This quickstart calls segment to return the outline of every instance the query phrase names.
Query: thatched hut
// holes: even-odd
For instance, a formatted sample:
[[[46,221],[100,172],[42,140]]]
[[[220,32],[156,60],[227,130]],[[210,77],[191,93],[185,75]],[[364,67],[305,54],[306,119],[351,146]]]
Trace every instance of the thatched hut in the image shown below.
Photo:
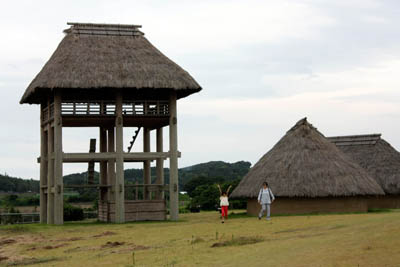
[[[381,138],[381,134],[372,134],[368,135],[339,136],[327,138],[343,152],[350,157],[370,174],[383,189],[385,193],[385,196],[381,196],[371,199],[369,203],[369,208],[400,208],[400,153],[388,143],[388,142]]]
[[[257,197],[263,182],[267,180],[277,199],[271,207],[275,214],[307,213],[320,212],[344,212],[367,211],[368,207],[366,199],[370,196],[384,194],[383,190],[365,170],[351,160],[334,145],[327,140],[320,132],[309,123],[305,118],[296,123],[276,145],[260,159],[243,179],[233,193],[232,197],[248,199],[247,206],[247,212],[254,215],[258,213],[260,208],[257,202]]]

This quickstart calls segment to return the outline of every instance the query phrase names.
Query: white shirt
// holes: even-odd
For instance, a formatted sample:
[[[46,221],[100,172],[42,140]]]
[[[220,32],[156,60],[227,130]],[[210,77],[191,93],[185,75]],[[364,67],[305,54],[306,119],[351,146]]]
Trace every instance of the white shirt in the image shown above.
[[[220,206],[229,206],[228,196],[227,198],[227,196],[223,197],[225,196],[221,196],[220,199]]]
[[[259,193],[258,197],[258,201],[262,203],[260,204],[271,204],[272,200],[273,202],[275,198],[270,188],[265,188],[267,189],[262,188]]]

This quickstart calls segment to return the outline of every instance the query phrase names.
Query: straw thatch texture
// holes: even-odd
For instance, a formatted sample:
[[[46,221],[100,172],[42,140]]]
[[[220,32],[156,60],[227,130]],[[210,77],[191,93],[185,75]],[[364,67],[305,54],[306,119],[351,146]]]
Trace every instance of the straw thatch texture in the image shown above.
[[[386,194],[400,194],[400,153],[387,142],[378,135],[372,135],[344,136],[338,137],[333,137],[327,138],[332,142],[337,145],[340,150],[350,157],[368,172],[372,178],[376,180],[378,184],[382,187]]]
[[[176,89],[178,98],[181,98],[201,90],[200,85],[184,70],[164,55],[149,42],[138,29],[139,26],[133,25],[80,24],[72,24],[70,29],[65,30],[66,35],[48,61],[26,90],[20,103],[40,103],[42,97],[54,88],[62,88],[64,94],[75,89],[104,89],[108,91],[120,88],[125,90],[157,93],[163,93]]]
[[[231,197],[241,197],[252,198],[257,197],[263,182],[267,181],[276,196],[287,197],[331,197],[346,196],[369,195],[379,195],[384,194],[380,186],[367,174],[365,170],[352,161],[333,144],[331,143],[309,123],[306,119],[302,119],[267,153],[255,164],[233,192]]]

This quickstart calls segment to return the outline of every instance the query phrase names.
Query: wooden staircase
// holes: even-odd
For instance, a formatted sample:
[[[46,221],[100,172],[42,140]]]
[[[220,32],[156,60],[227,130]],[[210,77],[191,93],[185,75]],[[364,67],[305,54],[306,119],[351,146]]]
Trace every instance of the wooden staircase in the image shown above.
[[[130,146],[128,148],[128,153],[130,152],[137,137],[140,131],[141,127],[138,127],[136,131],[135,129],[135,133],[132,138],[132,141],[130,141]]]

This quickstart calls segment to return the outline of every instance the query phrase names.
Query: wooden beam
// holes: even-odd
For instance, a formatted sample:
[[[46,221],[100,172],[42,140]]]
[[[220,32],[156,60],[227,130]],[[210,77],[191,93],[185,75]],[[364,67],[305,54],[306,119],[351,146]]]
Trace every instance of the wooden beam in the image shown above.
[[[164,159],[160,158],[156,160],[156,183],[159,184],[164,184]],[[159,154],[163,152],[163,128],[158,128],[156,131],[156,150]],[[162,190],[158,192],[156,192],[156,199],[159,200],[164,199],[164,193]]]
[[[177,98],[176,91],[171,91],[170,95],[169,108],[170,115],[169,132],[169,143],[170,147],[169,151],[170,157],[169,164],[170,162],[170,219],[175,221],[179,219],[179,195],[178,172],[178,151],[177,128]]]
[[[151,184],[151,174],[150,161],[146,159],[143,163],[143,176],[144,184]],[[144,127],[143,132],[143,152],[145,153],[149,153],[150,151],[150,129]],[[145,186],[143,191],[145,200],[149,200],[151,199],[150,192],[149,192],[147,187]]]
[[[115,185],[115,180],[116,176],[115,169],[115,158],[111,158],[113,159],[108,159],[107,168],[107,184],[112,186]],[[112,153],[115,152],[115,129],[114,127],[110,127],[107,131],[107,149],[108,153]],[[112,187],[108,190],[108,200],[111,201],[115,202],[115,196],[114,192],[116,188]]]
[[[123,106],[122,92],[118,90],[116,97],[116,116],[115,120],[116,134],[116,167],[115,192],[115,223],[124,223],[125,221],[124,200],[125,202],[124,195],[124,166],[123,143],[123,125],[122,104]]]
[[[90,162],[88,161],[100,162],[106,160],[116,159],[118,153],[114,152],[103,152],[99,153],[63,153],[63,161],[67,163]],[[123,161],[142,161],[149,160],[166,159],[170,156],[170,152],[144,152],[146,153],[138,152],[132,153],[122,153]]]
[[[41,187],[47,186],[47,175],[48,165],[47,160],[44,160],[44,161],[40,163],[40,187],[41,185],[40,194],[40,223],[47,223],[47,194],[45,193],[45,189]],[[45,126],[42,125],[40,128],[40,133],[41,149],[40,153],[42,158],[47,158],[48,150],[48,135],[46,129],[45,131]],[[44,107],[43,103],[41,106],[41,122],[45,119],[45,115],[43,111]]]
[[[62,140],[62,128],[61,105],[61,93],[59,90],[55,90],[54,103],[54,184],[55,188],[54,199],[54,224],[63,224],[64,221],[63,216],[63,163]]]
[[[107,152],[107,131],[106,129],[101,127],[99,130],[100,151],[101,152]],[[107,169],[108,165],[106,160],[104,161],[100,161],[100,184],[107,184]],[[108,197],[107,188],[101,188],[100,192],[99,193],[99,199],[102,201],[107,201],[107,195]],[[103,105],[101,105],[101,108],[103,108]],[[105,110],[101,110],[102,113]]]
[[[48,189],[47,198],[47,224],[53,224],[54,222],[54,194],[50,192],[52,191]],[[48,156],[47,164],[48,162],[47,169],[47,184],[48,188],[50,188],[54,186],[54,159],[49,158]],[[47,143],[48,149],[48,154],[52,154],[54,150],[54,128],[49,124],[47,125],[48,139],[48,145]]]
[[[107,188],[111,187],[111,185],[103,184],[83,184],[81,185],[64,185],[64,188]]]

